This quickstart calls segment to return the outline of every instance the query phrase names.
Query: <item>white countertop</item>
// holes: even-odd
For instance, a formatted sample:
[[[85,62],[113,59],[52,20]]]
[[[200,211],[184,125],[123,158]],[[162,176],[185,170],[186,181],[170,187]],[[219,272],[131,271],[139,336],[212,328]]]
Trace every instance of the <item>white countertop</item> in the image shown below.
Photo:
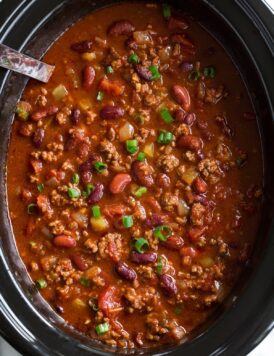
[[[274,328],[271,333],[247,356],[273,356],[274,354]],[[0,337],[0,356],[22,356],[22,355],[15,351],[4,339]],[[269,4],[270,8],[271,6],[274,12],[274,0],[263,0],[264,2]],[[228,1],[232,1],[230,0],[225,0]]]

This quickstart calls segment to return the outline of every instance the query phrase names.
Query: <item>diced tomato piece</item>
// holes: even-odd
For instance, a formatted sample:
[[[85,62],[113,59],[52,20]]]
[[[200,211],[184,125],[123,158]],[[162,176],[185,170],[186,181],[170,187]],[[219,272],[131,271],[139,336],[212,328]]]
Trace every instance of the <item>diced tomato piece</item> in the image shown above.
[[[114,96],[119,96],[123,94],[124,90],[124,86],[120,83],[116,81],[113,81],[113,82],[104,77],[100,82],[99,85],[99,89],[105,92]]]
[[[196,242],[199,238],[200,237],[203,235],[206,229],[206,227],[192,227],[187,231],[187,235],[188,237],[192,242]]]
[[[109,218],[113,218],[115,216],[121,216],[130,211],[129,207],[128,207],[123,204],[111,204],[109,205],[105,205],[102,210],[104,215]]]
[[[99,296],[98,301],[98,306],[101,311],[108,317],[113,317],[119,313],[122,309],[120,298],[118,294],[117,290],[114,286],[110,286],[103,290]]]

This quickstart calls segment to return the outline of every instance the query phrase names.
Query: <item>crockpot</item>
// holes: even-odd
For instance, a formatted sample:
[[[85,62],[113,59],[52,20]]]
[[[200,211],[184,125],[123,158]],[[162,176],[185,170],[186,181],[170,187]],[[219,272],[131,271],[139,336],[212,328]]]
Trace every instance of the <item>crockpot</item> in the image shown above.
[[[0,197],[0,333],[24,355],[69,355],[76,352],[82,355],[113,355],[118,353],[125,354],[159,355],[164,354],[198,356],[219,355],[245,355],[267,335],[274,323],[274,192],[274,57],[274,15],[261,0],[191,0],[175,1],[174,6],[188,12],[222,43],[238,67],[247,86],[255,109],[262,145],[264,168],[264,196],[260,227],[257,233],[256,243],[252,257],[232,292],[207,322],[192,334],[182,344],[153,349],[116,350],[89,339],[65,323],[40,296],[30,279],[17,251],[8,212],[6,181],[6,159],[14,108],[28,80],[23,76],[0,70]],[[62,32],[81,17],[89,12],[118,1],[112,0],[73,0],[69,1],[53,0],[49,1],[33,0],[3,0],[0,4],[0,41],[7,45],[24,52],[39,59]]]

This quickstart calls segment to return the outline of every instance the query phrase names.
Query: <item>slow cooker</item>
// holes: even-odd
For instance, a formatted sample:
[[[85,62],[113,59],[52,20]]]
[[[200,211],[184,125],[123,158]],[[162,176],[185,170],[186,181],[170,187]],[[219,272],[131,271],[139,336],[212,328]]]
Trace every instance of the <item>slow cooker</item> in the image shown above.
[[[231,294],[215,312],[207,323],[190,335],[186,342],[161,349],[115,350],[91,340],[77,332],[56,315],[35,289],[17,252],[8,213],[6,185],[6,159],[14,108],[28,80],[24,77],[4,70],[0,70],[0,114],[1,118],[0,133],[0,195],[0,332],[7,340],[24,355],[68,355],[74,353],[82,355],[106,355],[123,354],[150,355],[155,354],[190,355],[245,355],[265,337],[274,325],[274,183],[274,79],[274,26],[273,15],[264,2],[257,0],[231,0],[227,1],[211,0],[173,0],[174,6],[186,10],[204,26],[226,49],[239,69],[248,88],[256,113],[263,151],[264,175],[264,198],[260,225],[252,258]],[[33,0],[3,0],[0,4],[0,41],[5,44],[36,58],[41,58],[47,49],[70,25],[89,12],[118,1],[114,0],[53,0],[49,1]]]

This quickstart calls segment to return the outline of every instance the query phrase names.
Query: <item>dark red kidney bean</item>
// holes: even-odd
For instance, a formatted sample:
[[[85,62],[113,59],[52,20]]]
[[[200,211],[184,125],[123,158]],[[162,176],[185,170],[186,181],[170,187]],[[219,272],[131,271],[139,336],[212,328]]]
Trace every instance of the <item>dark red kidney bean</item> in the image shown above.
[[[88,159],[79,166],[79,171],[82,172],[92,171],[94,162],[98,161],[102,161],[101,157],[99,155],[95,154],[91,154]]]
[[[134,25],[129,21],[127,20],[120,20],[112,23],[108,29],[108,31],[107,31],[109,35],[119,36],[120,35],[128,35],[132,33],[135,29]]]
[[[89,266],[88,265],[84,258],[82,256],[78,255],[70,255],[70,258],[73,264],[76,266],[78,270],[83,271],[87,270]]]
[[[180,123],[184,123],[185,119],[185,118],[187,114],[185,111],[186,110],[180,109],[178,111],[177,109],[175,113],[174,114],[174,115],[176,122]]]
[[[83,41],[71,44],[71,49],[76,52],[79,53],[89,52],[92,48],[93,42],[88,40]]]
[[[175,279],[171,276],[167,274],[164,274],[160,276],[160,285],[162,288],[164,293],[169,297],[174,295],[177,294],[177,288]]]
[[[154,252],[139,253],[135,251],[132,251],[131,256],[131,261],[137,264],[145,264],[154,263],[157,259],[157,254]]]
[[[132,180],[130,175],[125,173],[119,173],[115,175],[110,184],[109,188],[112,194],[118,194],[123,192],[126,187],[131,181]]]
[[[141,186],[150,187],[153,185],[154,185],[154,180],[152,176],[152,171],[150,166],[145,162],[138,161],[134,161],[131,166],[131,170],[133,178],[138,182]]]
[[[39,110],[35,112],[31,115],[31,119],[34,121],[38,121],[49,116],[51,116],[55,114],[59,111],[59,108],[56,106],[52,105],[47,108],[44,108]]]
[[[193,187],[195,191],[199,194],[205,193],[207,190],[207,184],[202,178],[198,176],[199,177],[196,177],[192,184],[193,184]]]
[[[159,173],[156,178],[156,182],[157,186],[159,186],[161,188],[166,189],[170,188],[171,182],[171,181],[168,175],[163,173]]]
[[[165,247],[170,250],[180,250],[180,248],[184,245],[184,241],[181,236],[175,235],[171,235],[166,241],[162,241],[161,244]]]
[[[160,215],[156,213],[155,213],[151,215],[151,217],[146,219],[146,223],[148,227],[152,228],[156,226],[162,225],[164,221],[163,217]]]
[[[33,138],[33,142],[36,148],[41,148],[44,140],[45,134],[45,130],[41,128],[37,128],[34,133]]]
[[[72,110],[71,117],[70,116],[71,120],[71,121],[73,125],[77,125],[79,123],[80,119],[80,117],[81,113],[79,109],[76,108]]]
[[[202,147],[202,142],[200,138],[192,135],[181,135],[177,141],[177,145],[181,148],[185,148],[194,151],[199,151]]]
[[[136,41],[132,38],[134,37],[131,37],[127,39],[125,43],[126,47],[129,47],[131,49],[136,50],[138,49],[138,45]]]
[[[169,18],[168,23],[168,29],[172,31],[186,30],[189,26],[189,25],[186,19],[185,19],[181,16],[177,15],[173,15]]]
[[[212,133],[208,131],[204,131],[203,133],[202,131],[202,136],[204,140],[209,141],[207,142],[211,141],[211,140],[213,136],[213,135]]]
[[[215,121],[216,119],[216,122],[220,127],[222,131],[228,138],[232,138],[234,135],[234,131],[229,125],[227,121],[226,117],[222,116],[216,116]]]
[[[196,115],[193,113],[189,113],[185,116],[184,121],[188,126],[192,126],[196,120]]]
[[[104,190],[104,185],[100,183],[95,183],[94,188],[89,197],[88,198],[88,204],[92,204],[96,203],[101,200],[102,196],[103,198]]]
[[[171,93],[174,98],[178,104],[180,104],[185,111],[187,111],[190,109],[191,101],[190,95],[189,92],[186,87],[185,87],[178,85],[174,85],[171,89]]]
[[[92,180],[92,175],[91,171],[83,171],[81,174],[81,179],[82,183],[86,185],[87,184],[91,182]]]
[[[137,275],[134,269],[130,268],[125,262],[120,261],[116,264],[115,269],[116,271],[119,276],[124,279],[130,281],[134,281],[137,277]]]
[[[180,71],[184,72],[188,72],[192,71],[194,66],[193,67],[193,63],[184,61],[185,62],[182,62],[179,66]]]
[[[117,106],[115,106],[107,105],[102,108],[100,112],[100,116],[101,118],[106,120],[113,119],[118,119],[124,116],[124,111],[121,107]]]
[[[135,64],[135,67],[134,65],[135,70],[141,79],[145,80],[146,81],[151,81],[152,79],[152,74],[150,70],[146,67],[141,65],[142,64]]]
[[[207,129],[208,125],[209,124],[205,121],[203,121],[199,120],[198,122],[197,120],[197,124],[196,122],[197,128],[198,128],[202,130],[203,130]]]
[[[60,236],[56,236],[53,240],[53,243],[56,247],[71,248],[76,246],[76,240],[74,240],[71,236],[65,235],[58,235]]]
[[[200,150],[201,151],[196,152],[197,161],[198,159],[200,161],[204,159],[205,157],[204,153]]]
[[[182,45],[191,49],[194,49],[195,47],[194,43],[193,42],[189,37],[187,34],[177,33],[175,33],[171,35],[171,42],[173,43],[177,43],[182,44]]]
[[[91,87],[94,81],[95,77],[95,71],[93,67],[87,64],[83,70],[83,87],[85,90],[89,90]]]

